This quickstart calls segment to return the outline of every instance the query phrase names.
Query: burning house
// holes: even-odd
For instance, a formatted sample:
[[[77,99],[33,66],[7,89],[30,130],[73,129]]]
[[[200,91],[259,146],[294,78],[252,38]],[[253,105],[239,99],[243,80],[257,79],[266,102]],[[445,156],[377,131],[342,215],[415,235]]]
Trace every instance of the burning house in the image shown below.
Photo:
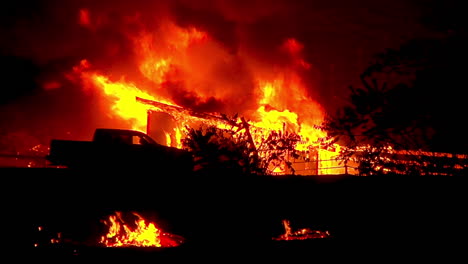
[[[288,132],[283,130],[279,131],[275,131],[263,130],[249,123],[243,118],[230,118],[225,115],[214,113],[206,113],[196,112],[191,110],[154,101],[142,99],[137,97],[136,100],[142,103],[152,106],[154,108],[148,110],[148,117],[146,133],[158,140],[160,144],[180,148],[184,129],[187,127],[214,126],[221,129],[235,129],[234,136],[240,131],[244,132],[246,136],[243,140],[248,142],[252,149],[253,155],[257,155],[266,160],[272,160],[268,170],[267,174],[273,175],[288,174],[310,175],[327,174],[344,174],[344,166],[340,166],[338,160],[332,160],[332,156],[328,162],[334,162],[336,167],[321,168],[326,160],[321,165],[319,156],[320,150],[319,146],[306,145],[308,142],[301,141],[300,137],[296,137],[289,147],[277,148],[277,146],[285,142],[275,142],[273,147],[268,145],[261,141],[273,135],[268,133],[283,133]],[[297,144],[304,144],[306,147],[299,151]],[[271,156],[278,156],[276,160],[272,159]],[[324,173],[325,168],[331,170]]]

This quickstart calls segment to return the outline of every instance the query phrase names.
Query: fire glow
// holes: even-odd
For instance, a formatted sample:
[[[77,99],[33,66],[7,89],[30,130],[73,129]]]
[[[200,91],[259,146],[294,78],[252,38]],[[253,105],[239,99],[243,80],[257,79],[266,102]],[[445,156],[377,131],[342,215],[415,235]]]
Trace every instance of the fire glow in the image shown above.
[[[278,237],[272,239],[275,240],[304,240],[309,239],[326,238],[330,237],[330,233],[328,231],[312,230],[308,228],[304,228],[297,230],[293,231],[291,227],[290,222],[289,220],[283,220],[282,223],[285,230],[285,231],[286,232]]]
[[[320,148],[319,140],[327,135],[313,126],[320,124],[324,116],[322,107],[305,92],[310,89],[301,78],[299,72],[308,70],[312,66],[300,55],[304,45],[294,38],[287,38],[277,49],[291,59],[287,66],[269,66],[256,61],[241,50],[234,57],[224,47],[211,38],[209,34],[192,26],[184,28],[166,20],[156,31],[141,30],[139,34],[132,35],[133,50],[137,61],[138,70],[146,81],[137,83],[123,75],[120,79],[111,78],[109,73],[104,74],[93,68],[92,62],[84,58],[79,66],[74,69],[86,85],[98,90],[108,106],[108,115],[128,121],[128,128],[145,132],[147,128],[147,112],[155,108],[137,101],[137,97],[183,108],[200,108],[207,113],[230,111],[246,118],[252,127],[258,128],[262,131],[253,136],[256,142],[267,137],[272,130],[298,134],[302,140],[295,146],[298,151],[309,151],[313,148],[320,160],[330,160],[338,154],[338,147],[332,150]],[[245,84],[249,96],[241,95],[244,91],[234,76],[218,77],[219,68],[228,68],[227,72],[233,74],[231,67],[241,67],[243,71],[248,71],[252,81]],[[80,11],[80,24],[90,26],[89,13]],[[179,116],[177,121],[183,128],[190,116]],[[174,132],[180,141],[182,133],[178,127]],[[334,174],[336,170],[328,170],[318,174]],[[172,146],[182,147],[180,142],[171,142]],[[331,168],[334,163],[326,165]],[[216,126],[222,127],[223,123]]]
[[[143,217],[134,212],[132,214],[137,217],[134,223],[127,223],[123,218],[122,212],[116,212],[115,215],[110,215],[107,222],[103,220],[103,222],[109,229],[108,233],[104,236],[101,237],[100,243],[108,247],[176,247],[183,243],[183,239],[182,237],[164,232],[153,223],[147,223]]]

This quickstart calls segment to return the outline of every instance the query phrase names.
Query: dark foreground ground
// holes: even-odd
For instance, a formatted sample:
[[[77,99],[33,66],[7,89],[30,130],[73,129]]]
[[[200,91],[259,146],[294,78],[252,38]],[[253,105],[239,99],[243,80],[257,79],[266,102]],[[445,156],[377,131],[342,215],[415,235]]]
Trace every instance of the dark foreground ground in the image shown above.
[[[307,263],[338,260],[342,263],[366,260],[376,263],[391,261],[420,263],[429,260],[441,263],[466,261],[467,181],[465,177],[407,177],[401,176],[367,177],[337,175],[321,176],[237,177],[219,175],[199,177],[142,171],[76,171],[50,168],[34,169],[2,168],[0,172],[2,183],[2,221],[4,252],[16,259],[57,260],[64,263],[72,262],[109,261],[168,263],[201,261],[214,263],[241,262]],[[181,246],[170,248],[105,248],[96,241],[107,231],[101,221],[117,211],[126,213],[137,212],[146,219],[157,223],[162,230],[184,237],[185,241]],[[329,238],[289,241],[276,241],[272,239],[284,233],[282,221],[288,219],[293,229],[306,228],[330,232]],[[51,243],[51,239],[58,239],[61,243]]]

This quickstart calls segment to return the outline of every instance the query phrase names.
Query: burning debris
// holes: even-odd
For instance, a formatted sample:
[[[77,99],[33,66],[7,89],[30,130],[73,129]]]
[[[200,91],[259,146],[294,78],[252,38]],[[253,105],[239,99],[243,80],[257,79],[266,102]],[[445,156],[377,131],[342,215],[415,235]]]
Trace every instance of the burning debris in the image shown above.
[[[180,236],[164,232],[152,222],[148,223],[143,217],[135,212],[131,214],[137,218],[133,223],[127,223],[122,213],[118,211],[113,215],[109,216],[108,220],[103,220],[103,223],[107,225],[109,229],[108,233],[104,236],[101,237],[100,243],[108,247],[175,247],[181,245],[185,239]]]
[[[285,231],[286,232],[278,237],[273,238],[273,240],[279,240],[283,241],[294,240],[302,240],[311,239],[324,238],[328,238],[330,237],[330,233],[328,231],[312,230],[308,228],[304,228],[294,231],[293,230],[290,225],[290,221],[288,220],[283,220],[282,223],[284,227]]]

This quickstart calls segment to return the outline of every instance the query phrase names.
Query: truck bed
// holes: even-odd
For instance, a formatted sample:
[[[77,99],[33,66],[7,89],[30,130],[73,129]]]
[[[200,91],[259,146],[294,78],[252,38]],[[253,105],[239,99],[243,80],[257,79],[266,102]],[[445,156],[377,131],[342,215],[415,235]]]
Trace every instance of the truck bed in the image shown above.
[[[190,173],[192,169],[192,158],[190,153],[184,150],[160,145],[138,145],[116,144],[108,144],[91,141],[84,141],[62,140],[56,139],[51,141],[50,152],[47,158],[53,165],[62,165],[71,168],[106,167],[107,168],[136,168],[134,169],[148,168],[155,171],[161,171],[172,170]]]
[[[85,161],[89,159],[89,155],[91,151],[95,148],[94,142],[90,141],[84,141],[62,140],[55,139],[50,141],[50,150],[49,154],[47,158],[51,163],[53,165],[73,166],[77,163],[81,161]]]

